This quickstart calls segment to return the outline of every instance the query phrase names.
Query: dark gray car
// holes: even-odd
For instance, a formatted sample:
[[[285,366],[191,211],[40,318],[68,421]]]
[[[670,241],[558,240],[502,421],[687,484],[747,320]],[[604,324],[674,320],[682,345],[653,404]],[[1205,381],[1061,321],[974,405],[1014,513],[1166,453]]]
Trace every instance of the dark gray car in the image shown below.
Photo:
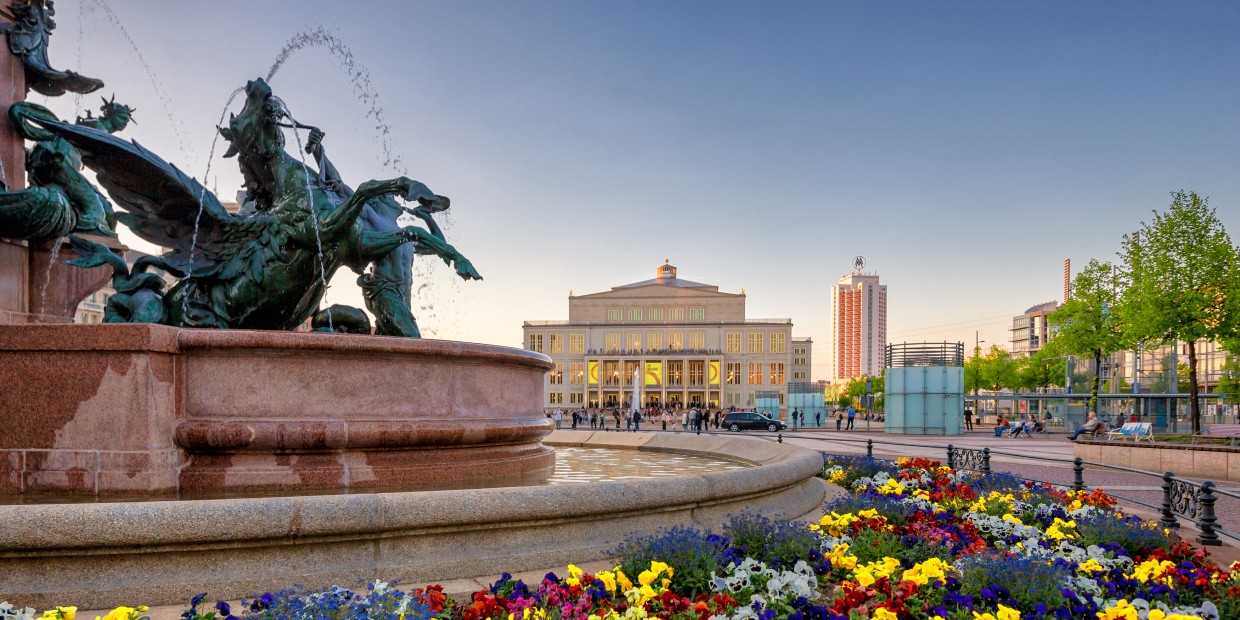
[[[725,415],[723,426],[734,433],[743,430],[766,430],[770,432],[778,432],[787,428],[783,422],[756,412],[730,412]]]

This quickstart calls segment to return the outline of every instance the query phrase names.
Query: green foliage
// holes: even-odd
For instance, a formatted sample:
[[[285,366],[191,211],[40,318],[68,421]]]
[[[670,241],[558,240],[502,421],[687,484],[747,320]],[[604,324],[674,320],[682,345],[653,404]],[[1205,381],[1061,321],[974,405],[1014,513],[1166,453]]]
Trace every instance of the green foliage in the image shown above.
[[[1062,604],[1063,598],[1060,592],[1068,583],[1072,575],[1068,569],[1043,559],[1025,558],[1013,558],[996,555],[978,554],[957,563],[963,593],[977,596],[986,588],[1002,587],[1007,589],[1021,608],[1032,609],[1040,605],[1054,607]]]
[[[804,522],[780,520],[772,521],[760,515],[752,513],[745,513],[734,517],[724,526],[723,533],[733,547],[744,549],[747,556],[764,563],[781,568],[791,568],[800,560],[811,561],[820,543],[817,534],[805,527]]]
[[[1170,208],[1164,213],[1155,212],[1152,223],[1142,223],[1137,234],[1125,237],[1120,255],[1131,282],[1123,297],[1123,311],[1127,330],[1136,342],[1154,346],[1175,341],[1187,342],[1193,432],[1200,432],[1200,406],[1198,398],[1196,341],[1234,338],[1240,330],[1240,251],[1234,246],[1223,225],[1206,198],[1182,190],[1173,194]]]
[[[1240,355],[1229,353],[1221,369],[1221,373],[1216,388],[1219,393],[1225,394],[1223,402],[1233,405],[1240,405]]]
[[[1127,286],[1126,277],[1120,269],[1110,264],[1091,259],[1084,269],[1072,280],[1072,297],[1048,317],[1051,324],[1059,329],[1055,341],[1057,348],[1069,354],[1087,357],[1094,361],[1094,374],[1091,390],[1091,409],[1096,409],[1097,397],[1100,387],[1100,365],[1101,359],[1123,348],[1126,344],[1123,317],[1119,308],[1121,298]]]
[[[951,561],[951,550],[949,545],[938,545],[919,542],[911,547],[905,545],[900,536],[890,532],[885,532],[872,529],[863,529],[855,535],[848,551],[857,557],[859,564],[881,561],[887,557],[894,557],[911,564],[923,562],[933,557]]]
[[[1054,386],[1062,387],[1064,382],[1066,359],[1050,346],[1044,346],[1032,355],[1017,359],[1017,387],[1029,389]]]

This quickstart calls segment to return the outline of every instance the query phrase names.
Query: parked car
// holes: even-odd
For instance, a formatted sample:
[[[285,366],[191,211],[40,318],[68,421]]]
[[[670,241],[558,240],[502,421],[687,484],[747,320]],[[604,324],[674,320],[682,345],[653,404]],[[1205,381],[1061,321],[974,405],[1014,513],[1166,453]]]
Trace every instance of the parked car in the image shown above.
[[[776,432],[784,430],[788,427],[782,422],[757,412],[730,412],[725,415],[723,426],[734,433],[743,430],[766,430],[770,432]]]

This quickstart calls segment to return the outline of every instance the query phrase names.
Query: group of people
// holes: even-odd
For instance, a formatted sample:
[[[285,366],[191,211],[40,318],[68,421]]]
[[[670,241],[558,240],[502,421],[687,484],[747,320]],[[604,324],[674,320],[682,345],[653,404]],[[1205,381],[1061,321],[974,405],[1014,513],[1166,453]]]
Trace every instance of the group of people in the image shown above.
[[[626,431],[639,431],[643,422],[650,424],[660,424],[662,430],[674,430],[698,432],[720,428],[725,412],[720,409],[701,408],[694,406],[685,410],[675,411],[658,407],[650,407],[639,410],[624,409],[618,407],[607,409],[573,409],[566,413],[560,408],[547,415],[555,421],[557,429],[563,428],[567,422],[572,430],[585,427],[588,423],[590,430],[621,430],[622,422]]]
[[[994,431],[994,437],[1001,437],[1006,433],[1010,437],[1032,437],[1033,433],[1046,433],[1046,423],[1050,418],[1043,420],[1029,414],[1021,414],[1017,420],[1010,420],[1000,413],[997,419]],[[972,431],[971,417],[966,412],[967,429]]]

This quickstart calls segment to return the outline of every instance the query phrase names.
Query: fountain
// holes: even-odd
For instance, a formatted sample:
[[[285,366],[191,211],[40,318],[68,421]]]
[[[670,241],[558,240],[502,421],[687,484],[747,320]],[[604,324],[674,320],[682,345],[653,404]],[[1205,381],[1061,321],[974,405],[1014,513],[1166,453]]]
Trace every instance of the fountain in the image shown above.
[[[794,446],[734,437],[571,431],[554,432],[541,407],[549,358],[531,351],[422,338],[410,307],[410,263],[415,253],[439,256],[464,280],[481,279],[471,262],[446,240],[434,217],[449,208],[449,199],[404,176],[347,186],[325,154],[322,131],[293,119],[264,79],[244,87],[245,106],[219,130],[247,180],[244,215],[228,213],[213,194],[157,154],[114,135],[131,108],[105,100],[104,117],[64,122],[45,109],[20,101],[2,101],[14,126],[0,123],[0,157],[11,181],[20,182],[24,141],[34,142],[30,187],[0,190],[0,238],[26,252],[23,265],[53,262],[48,303],[72,301],[85,282],[114,282],[103,325],[0,324],[0,331],[0,508],[0,594],[15,604],[102,607],[128,602],[176,603],[204,590],[219,598],[240,597],[293,584],[322,585],[373,578],[430,581],[536,569],[599,558],[626,536],[673,524],[714,524],[743,509],[795,517],[816,509],[823,496],[820,455]],[[653,479],[624,479],[572,486],[542,486],[556,465],[553,446],[699,454],[750,465]],[[25,73],[84,91],[98,82],[49,67],[45,49],[29,58],[0,53],[0,79],[20,80],[19,59],[26,58]],[[343,266],[357,271],[375,327],[357,307],[318,308],[332,274]],[[169,251],[128,264],[111,234],[119,224]],[[28,312],[37,277],[28,272],[13,287],[0,286],[0,301]],[[10,11],[46,28],[52,0],[16,0]],[[68,234],[63,262],[32,251],[39,243]],[[296,157],[284,151],[284,129],[309,132]],[[80,177],[79,162],[92,169],[117,208]],[[397,225],[400,215],[411,214],[426,226]],[[153,268],[180,278],[169,290]],[[634,407],[640,407],[641,371],[634,376]],[[0,253],[0,277],[14,269]],[[309,321],[322,333],[293,332]]]

